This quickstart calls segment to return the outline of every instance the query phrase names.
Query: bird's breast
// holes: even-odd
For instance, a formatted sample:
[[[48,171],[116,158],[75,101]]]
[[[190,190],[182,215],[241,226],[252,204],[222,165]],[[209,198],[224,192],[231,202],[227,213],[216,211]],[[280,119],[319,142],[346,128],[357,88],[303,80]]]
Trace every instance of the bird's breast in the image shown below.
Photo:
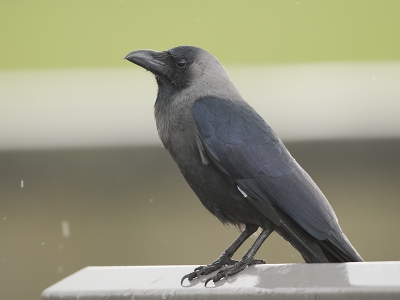
[[[155,106],[155,117],[158,134],[165,148],[169,150],[174,159],[178,156],[180,152],[187,152],[187,149],[191,149],[194,144],[195,146],[195,138],[196,126],[189,106],[184,103],[180,103],[177,105],[172,102],[170,105],[164,105],[160,107]]]

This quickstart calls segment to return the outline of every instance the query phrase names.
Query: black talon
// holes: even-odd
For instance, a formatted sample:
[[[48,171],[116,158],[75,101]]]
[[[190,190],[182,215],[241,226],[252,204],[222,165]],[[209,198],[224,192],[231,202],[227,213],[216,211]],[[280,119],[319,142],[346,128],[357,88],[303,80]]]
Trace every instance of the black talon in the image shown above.
[[[214,279],[212,278],[214,277],[211,277],[207,279],[204,286],[207,287],[208,282]]]
[[[187,279],[188,279],[189,282],[193,280],[193,279],[197,277],[198,279],[198,274],[195,272],[191,272],[193,273],[190,273],[182,277],[181,282],[181,286],[186,278]]]
[[[184,276],[183,276],[181,280],[181,286],[182,286],[185,279],[189,278],[189,274]],[[190,281],[190,280],[189,279],[189,281]]]

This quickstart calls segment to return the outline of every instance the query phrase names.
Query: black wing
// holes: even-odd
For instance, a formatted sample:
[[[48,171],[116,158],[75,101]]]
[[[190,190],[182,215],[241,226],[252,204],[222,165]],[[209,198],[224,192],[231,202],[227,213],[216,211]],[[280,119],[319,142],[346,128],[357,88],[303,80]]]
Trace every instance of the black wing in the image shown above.
[[[197,100],[193,107],[193,113],[199,132],[199,138],[202,144],[202,149],[216,166],[233,179],[241,190],[252,198],[263,203],[278,207],[282,210],[311,235],[320,240],[325,240],[330,235],[341,234],[341,230],[337,222],[337,218],[330,205],[322,193],[310,177],[291,156],[283,144],[268,124],[244,101],[234,101],[218,98],[208,97]]]

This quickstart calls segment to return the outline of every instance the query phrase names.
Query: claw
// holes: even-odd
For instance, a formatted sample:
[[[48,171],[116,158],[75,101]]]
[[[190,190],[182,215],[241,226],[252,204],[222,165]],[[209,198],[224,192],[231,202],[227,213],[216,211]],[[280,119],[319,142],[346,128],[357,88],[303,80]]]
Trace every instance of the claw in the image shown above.
[[[189,280],[189,282],[196,278],[200,278],[201,275],[209,274],[205,272],[206,267],[205,266],[201,266],[199,267],[198,267],[192,272],[184,276],[181,280],[181,286],[186,278],[187,279]]]
[[[212,278],[214,277],[212,277],[208,278],[205,282],[205,287],[207,287],[208,282],[214,279]]]
[[[182,277],[181,282],[181,286],[186,278],[187,279],[188,279],[189,282],[193,280],[193,279],[197,277],[198,279],[199,274],[198,276],[197,272],[194,272],[190,273]]]
[[[182,286],[185,279],[188,279],[190,274],[186,274],[188,275],[183,276],[181,280],[181,286]],[[190,279],[189,280],[190,282]]]
[[[229,268],[222,270],[217,273],[216,275],[211,277],[207,279],[205,283],[205,287],[207,287],[207,283],[212,280],[214,283],[222,279],[223,278],[227,279],[229,275]]]

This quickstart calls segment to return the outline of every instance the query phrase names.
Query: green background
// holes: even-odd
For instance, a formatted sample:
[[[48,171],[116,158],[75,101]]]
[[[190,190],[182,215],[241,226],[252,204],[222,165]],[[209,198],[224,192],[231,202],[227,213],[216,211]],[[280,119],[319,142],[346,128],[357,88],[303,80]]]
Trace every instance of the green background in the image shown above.
[[[123,66],[122,58],[130,51],[141,48],[161,50],[184,44],[199,46],[215,54],[224,63],[262,64],[328,61],[368,61],[400,59],[400,41],[398,34],[400,27],[400,1],[341,0],[329,1],[277,1],[135,1],[124,0],[112,1],[78,0],[61,1],[57,0],[43,0],[2,1],[0,5],[0,30],[1,42],[0,69],[99,67],[110,67]]]

